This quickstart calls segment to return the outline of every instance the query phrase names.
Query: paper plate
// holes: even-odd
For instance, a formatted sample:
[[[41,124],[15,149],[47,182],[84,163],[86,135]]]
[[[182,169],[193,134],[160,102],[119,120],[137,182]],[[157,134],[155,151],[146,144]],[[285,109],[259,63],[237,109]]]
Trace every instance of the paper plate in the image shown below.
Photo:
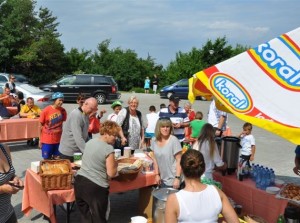
[[[267,193],[273,194],[277,194],[280,190],[280,188],[276,187],[267,187],[266,190]]]

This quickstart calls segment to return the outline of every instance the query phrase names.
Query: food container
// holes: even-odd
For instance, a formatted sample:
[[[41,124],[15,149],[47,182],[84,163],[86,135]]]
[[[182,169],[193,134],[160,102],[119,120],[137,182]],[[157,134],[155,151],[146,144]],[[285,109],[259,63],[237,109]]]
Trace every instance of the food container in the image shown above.
[[[40,167],[39,172],[41,179],[42,189],[46,191],[50,190],[54,190],[61,189],[59,190],[66,189],[71,189],[72,187],[72,177],[73,175],[70,161],[66,159],[62,159],[60,160],[46,160],[40,161]],[[54,170],[60,166],[58,165],[64,165],[62,166],[68,169],[63,173],[50,173],[51,169],[53,170],[52,172],[56,172],[56,170]],[[46,170],[47,168],[48,172]]]
[[[31,162],[31,170],[36,173],[39,173],[40,163],[40,161],[33,161],[35,162]]]
[[[149,159],[143,159],[143,166],[142,173],[145,174],[149,173],[153,173],[154,168],[153,165],[153,161]]]
[[[282,187],[283,186],[285,182],[284,181],[279,179],[275,179],[274,184],[275,182],[275,186],[280,187]]]
[[[136,217],[131,217],[131,223],[147,223],[147,219],[145,217],[141,216],[134,216]]]
[[[154,223],[164,223],[165,209],[167,198],[170,194],[178,192],[178,190],[171,188],[161,188],[157,189],[152,192],[153,200],[152,214],[153,220]]]
[[[294,203],[298,205],[300,205],[300,186],[292,183],[289,183],[282,187],[280,191],[276,196],[277,198],[289,200],[291,202],[289,203]]]
[[[234,173],[237,168],[239,159],[240,147],[241,149],[240,143],[240,139],[236,137],[228,136],[224,137],[222,137],[222,141],[220,155],[223,161],[227,163],[227,173],[230,174]]]
[[[115,178],[113,179],[120,181],[131,181],[135,179],[138,175],[142,168],[142,165],[141,165],[137,168],[123,168],[119,170],[118,171],[118,176]],[[119,166],[123,164],[132,164],[138,159],[128,158],[122,158],[117,161]]]
[[[267,193],[272,194],[277,194],[280,190],[280,188],[276,187],[267,187],[266,190]]]

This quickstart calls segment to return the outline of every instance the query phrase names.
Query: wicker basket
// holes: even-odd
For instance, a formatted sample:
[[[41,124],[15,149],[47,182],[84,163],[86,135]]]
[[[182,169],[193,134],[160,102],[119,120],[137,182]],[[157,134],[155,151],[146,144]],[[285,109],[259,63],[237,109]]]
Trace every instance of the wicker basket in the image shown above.
[[[71,189],[72,187],[72,180],[73,172],[72,174],[71,164],[69,160],[62,159],[60,160],[46,160],[40,161],[40,174],[42,187],[44,191],[53,190]],[[42,170],[42,166],[45,165],[53,165],[56,164],[67,164],[69,168],[69,172],[67,173],[55,174],[51,175],[47,174],[43,174]]]
[[[128,182],[134,180],[138,175],[142,168],[142,165],[139,169],[135,170],[130,170],[126,169],[126,170],[123,169],[118,172],[118,176],[114,179],[120,181],[124,181]],[[122,158],[117,161],[119,165],[119,163],[128,163],[133,164],[136,160],[137,159],[126,158]]]

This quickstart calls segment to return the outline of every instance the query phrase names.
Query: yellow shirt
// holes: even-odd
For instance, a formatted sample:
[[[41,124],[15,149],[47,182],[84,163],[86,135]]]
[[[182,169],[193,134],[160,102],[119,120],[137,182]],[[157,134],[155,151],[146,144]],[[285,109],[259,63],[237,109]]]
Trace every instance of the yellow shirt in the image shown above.
[[[39,107],[35,105],[31,108],[29,108],[27,104],[26,104],[22,106],[20,112],[21,113],[26,113],[30,114],[26,117],[29,118],[35,118],[40,115],[41,111],[41,109]]]

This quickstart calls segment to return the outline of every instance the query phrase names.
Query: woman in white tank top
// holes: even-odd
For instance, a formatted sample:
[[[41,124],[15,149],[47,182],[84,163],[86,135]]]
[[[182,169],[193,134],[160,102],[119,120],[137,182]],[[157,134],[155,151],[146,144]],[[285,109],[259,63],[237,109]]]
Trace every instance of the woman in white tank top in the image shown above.
[[[214,223],[218,222],[218,217],[219,213],[222,213],[226,221],[232,223],[239,223],[239,219],[225,194],[220,190],[214,186],[202,184],[200,180],[201,175],[205,172],[205,164],[203,156],[198,150],[189,150],[183,154],[180,163],[185,179],[185,188],[174,194],[169,195],[166,203],[165,220],[166,223],[172,223],[176,222],[193,223],[199,222],[204,223]]]

